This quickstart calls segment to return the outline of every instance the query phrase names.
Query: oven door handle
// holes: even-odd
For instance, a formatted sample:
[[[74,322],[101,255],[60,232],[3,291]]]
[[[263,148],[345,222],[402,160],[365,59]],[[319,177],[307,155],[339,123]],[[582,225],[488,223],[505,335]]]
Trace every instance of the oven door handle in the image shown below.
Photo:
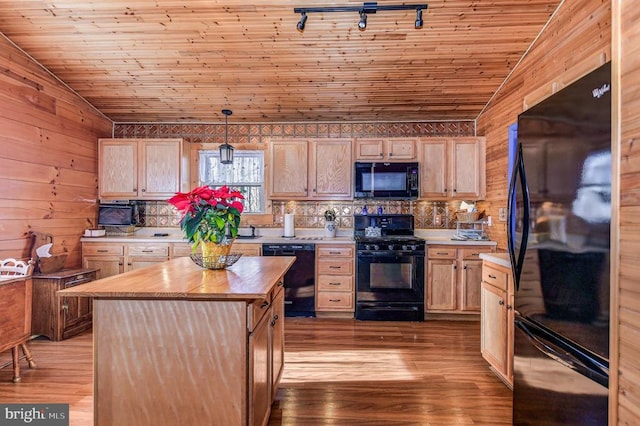
[[[357,251],[357,257],[362,258],[368,258],[391,257],[404,257],[408,256],[415,257],[420,257],[420,256],[424,257],[425,252],[417,251],[408,252],[400,251],[384,251],[368,252]]]

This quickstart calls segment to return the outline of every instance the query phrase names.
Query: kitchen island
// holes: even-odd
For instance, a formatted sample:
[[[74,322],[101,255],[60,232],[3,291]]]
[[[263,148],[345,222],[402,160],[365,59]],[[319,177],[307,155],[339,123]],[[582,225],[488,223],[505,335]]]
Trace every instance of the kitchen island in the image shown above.
[[[58,292],[62,296],[93,297],[94,371],[94,425],[132,424],[141,425],[205,425],[218,424],[231,425],[266,424],[283,365],[284,339],[284,306],[282,278],[294,261],[294,257],[246,257],[224,270],[208,270],[198,267],[188,257],[178,258],[145,268],[106,278]]]

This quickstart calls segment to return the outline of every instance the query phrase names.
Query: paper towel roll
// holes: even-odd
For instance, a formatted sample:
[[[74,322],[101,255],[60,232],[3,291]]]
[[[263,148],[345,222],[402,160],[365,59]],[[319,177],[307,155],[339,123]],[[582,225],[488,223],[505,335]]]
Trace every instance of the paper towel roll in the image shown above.
[[[285,214],[284,219],[284,237],[293,237],[295,236],[294,223],[294,214]]]

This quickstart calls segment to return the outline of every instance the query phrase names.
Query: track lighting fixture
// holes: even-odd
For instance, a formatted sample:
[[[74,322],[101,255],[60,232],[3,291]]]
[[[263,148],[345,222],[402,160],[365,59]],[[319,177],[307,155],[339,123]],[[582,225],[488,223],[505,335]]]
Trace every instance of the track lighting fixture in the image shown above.
[[[358,30],[365,31],[367,24],[367,14],[390,10],[416,10],[415,28],[418,29],[423,27],[422,11],[428,8],[428,4],[404,5],[380,5],[376,2],[364,2],[362,7],[356,6],[332,7],[310,7],[294,8],[294,13],[298,13],[302,15],[297,25],[298,31],[303,32],[305,28],[307,19],[307,13],[347,12],[358,12],[360,16],[358,23]]]
[[[228,116],[232,114],[232,111],[228,109],[223,109],[222,112],[225,116],[225,144],[220,145],[219,149],[220,157],[220,162],[223,164],[229,164],[233,163],[233,153],[234,149],[228,142]]]
[[[307,19],[307,17],[306,12],[301,12],[301,17],[298,23],[297,24],[297,30],[301,32],[305,31],[304,30]]]
[[[363,9],[360,12],[360,19],[358,23],[358,28],[360,31],[364,31],[366,29],[367,21],[367,16]]]

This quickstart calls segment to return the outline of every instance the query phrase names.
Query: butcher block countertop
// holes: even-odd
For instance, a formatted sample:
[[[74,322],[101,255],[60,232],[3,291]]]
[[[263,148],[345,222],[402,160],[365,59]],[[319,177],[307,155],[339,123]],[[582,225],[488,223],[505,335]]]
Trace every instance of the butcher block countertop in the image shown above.
[[[188,257],[177,258],[151,266],[139,269],[58,291],[61,296],[79,296],[99,298],[137,299],[195,299],[218,300],[243,300],[264,299],[282,276],[291,266],[295,260],[294,256],[272,257],[243,256],[233,265],[221,270],[208,270],[197,265]]]

